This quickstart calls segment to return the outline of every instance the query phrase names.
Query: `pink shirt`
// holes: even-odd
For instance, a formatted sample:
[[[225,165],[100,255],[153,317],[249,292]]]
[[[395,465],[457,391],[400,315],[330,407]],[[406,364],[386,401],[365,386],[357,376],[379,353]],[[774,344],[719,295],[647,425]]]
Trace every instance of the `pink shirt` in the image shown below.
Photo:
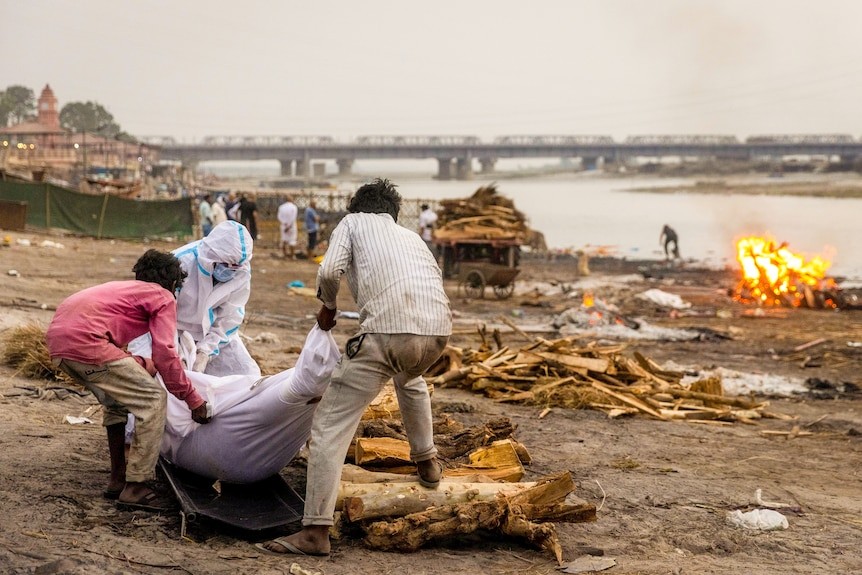
[[[176,324],[176,301],[171,293],[156,283],[132,280],[110,282],[85,289],[65,299],[58,307],[46,334],[48,348],[51,356],[90,364],[99,365],[131,356],[124,348],[130,341],[148,332],[152,335],[152,359],[169,392],[193,409],[204,403],[183,370],[175,346]]]

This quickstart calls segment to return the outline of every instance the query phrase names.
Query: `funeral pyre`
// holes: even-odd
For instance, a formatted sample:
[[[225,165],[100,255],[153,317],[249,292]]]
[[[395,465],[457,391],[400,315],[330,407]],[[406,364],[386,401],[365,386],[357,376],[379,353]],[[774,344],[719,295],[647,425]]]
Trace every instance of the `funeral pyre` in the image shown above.
[[[778,243],[770,237],[751,236],[742,238],[736,243],[736,256],[741,268],[742,277],[735,289],[733,296],[736,301],[765,307],[772,306],[823,308],[829,309],[840,307],[842,302],[836,282],[826,274],[832,262],[818,255],[810,259],[789,249],[787,242]]]

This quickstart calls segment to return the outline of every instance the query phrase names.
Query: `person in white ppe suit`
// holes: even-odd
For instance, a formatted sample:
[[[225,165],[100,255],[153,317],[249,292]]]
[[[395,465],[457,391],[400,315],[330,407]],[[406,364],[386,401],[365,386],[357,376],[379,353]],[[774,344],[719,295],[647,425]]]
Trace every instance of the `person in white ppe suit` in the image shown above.
[[[238,375],[260,376],[260,368],[250,355],[239,336],[239,329],[244,317],[246,304],[250,296],[251,262],[253,251],[253,240],[247,229],[236,221],[228,220],[214,227],[207,237],[190,243],[173,251],[188,276],[177,296],[177,332],[187,331],[192,337],[197,347],[197,354],[191,367],[193,371],[217,376]]]

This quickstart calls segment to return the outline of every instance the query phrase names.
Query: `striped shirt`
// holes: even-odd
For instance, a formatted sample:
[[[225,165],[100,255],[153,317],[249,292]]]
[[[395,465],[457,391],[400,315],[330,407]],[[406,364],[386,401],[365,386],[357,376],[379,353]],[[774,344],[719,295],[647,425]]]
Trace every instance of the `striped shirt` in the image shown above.
[[[317,276],[318,298],[330,309],[335,309],[341,276],[345,275],[360,315],[360,332],[365,333],[402,333],[433,336],[449,336],[452,325],[448,298],[444,291],[441,272],[433,256],[418,234],[397,224],[389,214],[353,213],[345,216],[332,232],[328,248]]]

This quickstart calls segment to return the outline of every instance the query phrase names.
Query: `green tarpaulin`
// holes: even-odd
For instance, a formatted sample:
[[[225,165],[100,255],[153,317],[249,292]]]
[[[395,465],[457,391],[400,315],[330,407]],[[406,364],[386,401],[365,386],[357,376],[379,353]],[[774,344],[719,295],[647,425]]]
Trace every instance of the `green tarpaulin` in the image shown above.
[[[27,225],[40,228],[58,228],[99,238],[183,237],[192,235],[193,217],[191,198],[172,200],[144,201],[124,199],[109,195],[92,195],[79,193],[46,183],[25,183],[0,181],[0,200],[21,201],[28,203]]]

